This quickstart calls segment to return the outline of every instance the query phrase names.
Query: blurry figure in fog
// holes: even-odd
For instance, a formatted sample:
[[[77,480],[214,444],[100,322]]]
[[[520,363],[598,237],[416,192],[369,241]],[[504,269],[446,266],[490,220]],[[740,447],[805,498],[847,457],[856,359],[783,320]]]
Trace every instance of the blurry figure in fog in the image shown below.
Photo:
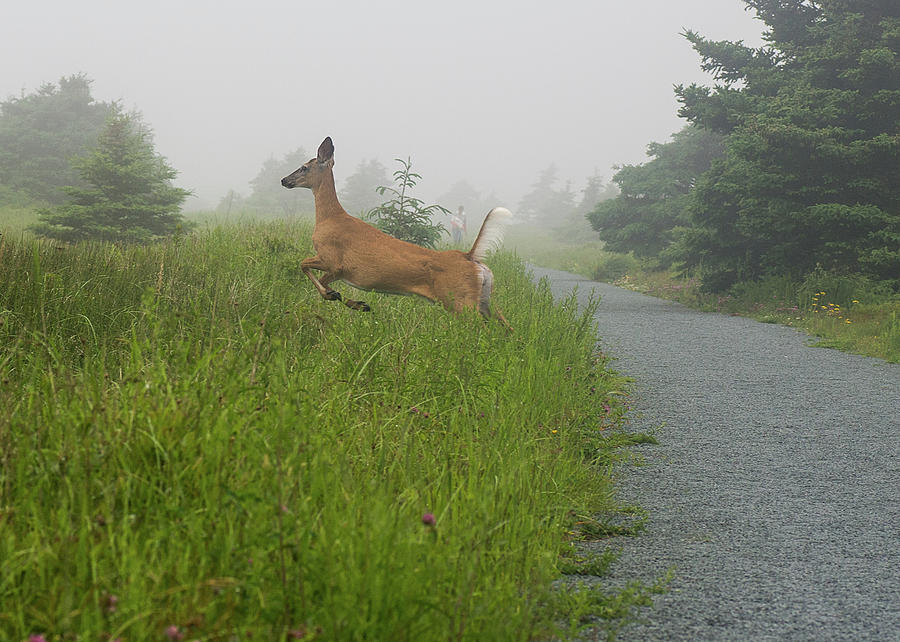
[[[457,214],[452,214],[450,220],[452,240],[454,244],[461,244],[466,230],[466,218],[463,206],[459,206]]]

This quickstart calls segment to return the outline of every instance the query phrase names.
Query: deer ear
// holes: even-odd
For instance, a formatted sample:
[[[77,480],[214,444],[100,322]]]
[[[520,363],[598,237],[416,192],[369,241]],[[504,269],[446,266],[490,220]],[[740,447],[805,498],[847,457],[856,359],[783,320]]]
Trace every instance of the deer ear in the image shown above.
[[[317,161],[320,163],[326,163],[332,159],[334,151],[334,147],[330,137],[326,137],[319,147],[317,154]]]

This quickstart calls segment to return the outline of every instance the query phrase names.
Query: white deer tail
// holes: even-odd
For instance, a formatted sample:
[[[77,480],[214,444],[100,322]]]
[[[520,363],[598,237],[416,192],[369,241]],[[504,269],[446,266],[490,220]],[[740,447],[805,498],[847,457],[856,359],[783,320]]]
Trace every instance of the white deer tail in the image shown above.
[[[512,217],[511,211],[503,207],[494,207],[487,215],[472,247],[467,255],[471,260],[478,261],[483,261],[488,252],[501,244],[506,225]]]

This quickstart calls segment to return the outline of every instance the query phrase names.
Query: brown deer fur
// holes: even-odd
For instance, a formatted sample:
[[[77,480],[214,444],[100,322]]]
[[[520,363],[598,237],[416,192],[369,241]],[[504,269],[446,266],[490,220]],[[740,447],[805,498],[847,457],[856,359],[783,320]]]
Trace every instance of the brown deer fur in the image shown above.
[[[305,187],[311,189],[315,200],[315,225],[312,237],[316,255],[300,262],[303,271],[325,300],[341,300],[351,309],[369,311],[369,306],[362,301],[346,300],[328,285],[334,281],[341,280],[359,289],[395,294],[414,294],[443,304],[448,310],[457,311],[473,307],[488,319],[491,315],[490,299],[494,276],[482,261],[487,251],[501,238],[502,224],[512,215],[504,208],[495,208],[489,212],[469,253],[456,250],[436,251],[397,239],[348,214],[338,201],[332,168],[334,148],[330,136],[321,143],[316,156],[281,181],[285,188]],[[498,310],[493,314],[509,329],[508,324]],[[312,270],[322,271],[322,275],[317,279]]]

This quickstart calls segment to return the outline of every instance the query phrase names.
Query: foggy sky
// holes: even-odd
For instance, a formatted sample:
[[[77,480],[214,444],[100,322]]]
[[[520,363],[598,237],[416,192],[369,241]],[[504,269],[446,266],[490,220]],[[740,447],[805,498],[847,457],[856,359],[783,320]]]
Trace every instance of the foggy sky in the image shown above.
[[[742,40],[758,46],[763,26],[740,0],[592,0],[539,3],[460,0],[435,6],[421,1],[195,1],[15,0],[0,13],[0,97],[5,99],[82,71],[93,80],[93,98],[139,110],[154,131],[156,148],[180,174],[175,184],[197,192],[187,207],[213,206],[231,188],[248,195],[248,184],[269,156],[279,157],[302,146],[312,155],[326,134],[334,139],[338,187],[362,159],[377,158],[393,172],[394,158],[412,156],[415,171],[423,175],[421,195],[433,200],[461,178],[513,209],[543,168],[555,162],[561,179],[578,191],[596,170],[609,181],[615,164],[644,162],[647,143],[662,142],[685,124],[678,117],[673,84],[712,81],[699,67],[699,58],[679,32],[690,28],[712,39]]]

